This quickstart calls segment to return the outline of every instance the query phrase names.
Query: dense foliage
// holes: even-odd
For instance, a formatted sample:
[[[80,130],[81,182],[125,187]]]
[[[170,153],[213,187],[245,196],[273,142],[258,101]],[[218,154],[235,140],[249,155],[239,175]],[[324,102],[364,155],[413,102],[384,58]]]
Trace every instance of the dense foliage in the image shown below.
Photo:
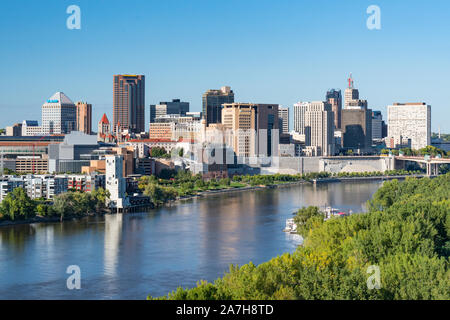
[[[85,192],[71,191],[56,195],[52,201],[48,201],[44,199],[38,199],[34,200],[30,199],[23,188],[16,188],[10,192],[0,204],[0,220],[26,220],[37,216],[46,217],[57,217],[61,218],[68,217],[80,217],[95,213],[103,213],[106,209],[106,201],[109,197],[109,192],[102,188],[97,189],[91,192]]]
[[[435,157],[439,155],[442,157],[448,157],[450,154],[447,153],[443,150],[433,146],[426,146],[426,147],[416,150],[409,148],[403,148],[399,150],[397,149],[383,149],[381,150],[381,154],[389,154],[390,151],[393,155],[398,155],[401,153],[405,156],[422,156],[429,155],[433,157]]]
[[[160,158],[170,158],[170,154],[168,154],[166,150],[162,147],[152,147],[150,150],[150,155],[151,157]]]
[[[14,171],[8,168],[3,168],[3,175],[10,175],[17,176],[18,174]]]
[[[404,182],[393,181],[385,182],[368,203],[368,212],[364,214],[354,214],[348,217],[330,219],[325,222],[315,208],[301,209],[295,219],[304,223],[300,230],[305,238],[304,245],[300,247],[292,254],[286,253],[258,266],[251,263],[241,266],[231,266],[229,272],[211,284],[203,280],[193,289],[180,288],[163,298],[176,299],[450,299],[450,271],[449,267],[450,247],[450,173],[433,179],[425,178],[409,178]],[[368,266],[376,265],[380,271],[381,288],[371,290],[368,286]]]

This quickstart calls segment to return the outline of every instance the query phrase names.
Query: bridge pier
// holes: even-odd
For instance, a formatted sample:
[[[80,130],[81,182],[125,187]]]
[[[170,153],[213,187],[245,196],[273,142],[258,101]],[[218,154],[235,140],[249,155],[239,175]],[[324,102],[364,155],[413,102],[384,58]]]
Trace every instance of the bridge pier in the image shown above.
[[[427,176],[438,176],[439,174],[439,166],[442,164],[450,164],[450,159],[446,158],[440,158],[442,157],[436,158],[431,158],[430,156],[420,157],[415,157],[395,156],[396,163],[395,163],[397,167],[397,162],[404,161],[402,162],[410,161],[418,163],[424,164],[426,168],[426,172]]]
[[[439,164],[435,163],[426,163],[427,175],[430,176],[435,176],[439,175]]]

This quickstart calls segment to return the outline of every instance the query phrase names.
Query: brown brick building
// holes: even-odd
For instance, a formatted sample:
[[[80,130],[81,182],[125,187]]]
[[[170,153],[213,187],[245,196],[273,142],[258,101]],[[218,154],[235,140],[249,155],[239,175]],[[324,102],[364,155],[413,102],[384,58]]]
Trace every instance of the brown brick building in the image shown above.
[[[132,132],[140,133],[145,131],[145,75],[114,75],[113,100],[113,129],[115,133],[118,123],[120,123],[122,130],[128,129]]]
[[[92,132],[92,105],[85,102],[77,102],[76,105],[76,114],[77,130],[83,132],[87,134],[91,134]]]

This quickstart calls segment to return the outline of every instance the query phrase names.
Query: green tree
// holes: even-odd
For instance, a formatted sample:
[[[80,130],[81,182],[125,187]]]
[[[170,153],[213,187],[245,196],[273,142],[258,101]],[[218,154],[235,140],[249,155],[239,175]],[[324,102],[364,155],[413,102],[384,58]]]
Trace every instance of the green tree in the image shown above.
[[[310,206],[308,207],[304,207],[298,210],[295,214],[294,221],[297,225],[298,233],[304,237],[306,237],[310,229],[323,222],[324,220],[324,214],[320,211],[318,207],[314,206]]]
[[[35,216],[36,203],[30,199],[23,188],[15,188],[12,192],[8,193],[4,200],[0,204],[0,211],[3,215],[5,217],[11,220],[18,220],[27,219]]]
[[[152,147],[150,150],[150,155],[151,157],[160,158],[166,158],[171,156],[167,153],[167,152],[165,148],[161,147]]]
[[[92,191],[92,196],[95,200],[95,211],[97,212],[101,212],[106,210],[106,204],[110,197],[110,192],[107,190],[103,188],[99,188]]]
[[[44,204],[41,203],[36,206],[36,209],[37,215],[44,217],[47,216],[48,210],[48,206]]]

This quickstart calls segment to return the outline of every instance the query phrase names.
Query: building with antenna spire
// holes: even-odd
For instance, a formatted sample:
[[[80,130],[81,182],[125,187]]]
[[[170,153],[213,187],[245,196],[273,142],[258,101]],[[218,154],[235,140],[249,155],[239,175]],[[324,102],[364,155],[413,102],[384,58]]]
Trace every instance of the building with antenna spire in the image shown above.
[[[345,100],[345,108],[367,108],[368,104],[367,105],[367,100],[360,100],[359,97],[359,91],[354,86],[354,80],[351,72],[350,75],[348,79],[348,86],[345,90],[344,96]]]
[[[341,115],[342,143],[344,150],[351,150],[356,153],[367,153],[371,152],[372,140],[372,110],[368,108],[367,100],[363,100],[359,99],[359,91],[354,86],[354,80],[351,73],[348,79],[348,88],[345,89],[345,108],[342,110]]]

